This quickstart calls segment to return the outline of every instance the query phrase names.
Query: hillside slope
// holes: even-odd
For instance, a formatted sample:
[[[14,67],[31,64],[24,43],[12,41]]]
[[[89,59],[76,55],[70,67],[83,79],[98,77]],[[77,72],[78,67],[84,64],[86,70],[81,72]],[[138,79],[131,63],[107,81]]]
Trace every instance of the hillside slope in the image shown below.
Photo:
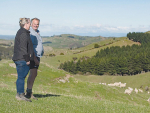
[[[60,35],[56,35],[51,37],[43,38],[43,45],[46,46],[50,46],[54,48],[66,48],[70,49],[82,47],[90,44],[94,42],[102,41],[103,40],[107,39],[107,38],[99,36],[95,37],[83,36],[79,36],[71,34],[64,34]]]
[[[18,113],[22,112],[51,113],[101,113],[99,112],[106,113],[150,113],[150,103],[146,101],[150,95],[145,91],[145,87],[150,85],[149,80],[150,78],[149,73],[145,73],[134,76],[123,76],[125,77],[119,76],[95,76],[91,75],[87,76],[79,75],[72,75],[62,70],[59,70],[58,67],[60,63],[65,61],[72,60],[73,56],[79,58],[83,56],[87,56],[92,57],[98,50],[113,46],[121,46],[125,45],[140,44],[129,40],[125,38],[121,38],[120,40],[107,45],[111,41],[109,40],[102,42],[98,42],[98,44],[104,43],[106,45],[99,48],[91,49],[93,45],[75,50],[62,49],[61,52],[65,52],[65,55],[56,55],[55,57],[51,57],[45,56],[41,58],[41,62],[40,66],[38,70],[38,75],[35,81],[33,89],[34,94],[39,100],[32,100],[32,103],[22,101],[18,101],[15,99],[16,91],[16,87],[15,83],[17,78],[17,73],[12,61],[8,60],[4,60],[0,61],[0,71],[1,69],[0,78],[0,112],[3,113],[7,112]],[[137,94],[133,91],[131,95],[124,94],[124,92],[127,87],[137,88],[141,88],[139,87],[143,86],[143,93],[139,93]],[[98,84],[101,83],[111,83],[118,82],[127,83],[126,88],[112,87],[106,85]],[[78,51],[83,51],[77,54],[73,53]],[[26,83],[25,86],[26,89]]]
[[[90,113],[100,112],[107,113],[113,113],[111,112],[118,113],[126,113],[130,112],[135,113],[141,112],[139,113],[149,113],[150,111],[149,103],[145,100],[147,100],[150,94],[144,93],[135,94],[134,92],[130,95],[124,94],[124,88],[114,87],[110,87],[106,85],[101,85],[97,83],[94,83],[78,80],[74,78],[74,75],[71,75],[61,70],[53,69],[47,62],[43,62],[40,66],[33,90],[34,94],[38,99],[39,100],[32,100],[32,103],[21,101],[17,101],[15,98],[16,92],[15,83],[17,76],[16,69],[8,65],[13,61],[9,61],[5,60],[7,61],[0,61],[0,70],[4,70],[0,74],[0,95],[1,93],[0,100],[0,111],[1,113],[6,112],[13,112],[18,113],[26,111],[27,112],[34,112],[38,113],[42,112],[47,113],[49,112],[54,113]],[[127,82],[124,78],[118,78],[118,80],[116,76],[116,81],[124,80],[124,82]],[[143,80],[148,79],[150,79],[148,75],[145,79],[144,77]],[[138,82],[140,80],[135,78],[133,79]],[[129,82],[128,83],[129,86],[133,83]],[[109,82],[113,82],[113,80],[109,80]],[[66,80],[63,83],[62,80]],[[142,76],[144,75],[140,75],[138,76]],[[130,81],[130,79],[127,80]]]
[[[64,53],[64,55],[60,55],[58,51],[58,53],[57,52],[58,50],[47,51],[45,54],[47,54],[47,55],[52,53],[55,54],[57,53],[57,55],[54,57],[48,57],[46,56],[42,57],[42,59],[43,61],[49,63],[47,64],[52,64],[55,68],[59,68],[58,67],[60,64],[66,62],[64,61],[72,60],[74,56],[75,57],[80,58],[84,56],[86,56],[91,57],[95,55],[97,51],[108,47],[115,46],[124,46],[128,45],[139,44],[139,43],[131,41],[132,40],[129,40],[125,37],[121,38],[123,37],[119,38],[116,38],[118,39],[114,41],[113,39],[108,39],[103,41],[97,42],[99,45],[105,45],[103,46],[98,48],[94,48],[94,43],[89,45],[82,48],[74,49],[76,50],[71,50],[65,49],[61,50],[61,53]],[[113,43],[109,43],[111,42],[113,41]]]

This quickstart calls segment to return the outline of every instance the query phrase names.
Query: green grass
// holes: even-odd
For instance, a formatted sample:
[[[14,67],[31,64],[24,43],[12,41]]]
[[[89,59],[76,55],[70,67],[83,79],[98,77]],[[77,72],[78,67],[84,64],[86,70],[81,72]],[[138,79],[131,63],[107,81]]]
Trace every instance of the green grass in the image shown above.
[[[45,56],[41,59],[41,63],[39,68],[38,75],[35,81],[33,89],[34,94],[39,100],[32,100],[32,102],[18,101],[15,99],[16,91],[16,86],[15,84],[17,77],[16,69],[8,65],[13,62],[9,60],[4,60],[0,61],[0,71],[1,69],[0,78],[0,113],[18,113],[22,112],[41,113],[150,113],[150,104],[146,101],[150,96],[147,92],[140,93],[136,94],[134,91],[131,95],[124,94],[125,88],[111,87],[99,84],[99,82],[104,83],[109,83],[118,82],[127,83],[127,87],[138,88],[142,85],[144,86],[150,86],[150,81],[149,83],[150,78],[149,73],[145,73],[133,76],[99,76],[91,75],[87,76],[83,75],[71,75],[67,83],[63,83],[58,80],[63,79],[68,73],[61,70],[57,69],[60,63],[68,60],[72,60],[72,57],[92,56],[99,50],[107,47],[114,46],[131,45],[135,43],[126,39],[119,39],[121,40],[113,43],[113,44],[99,48],[86,51],[79,54],[73,54],[74,50],[70,51],[68,50],[67,54],[63,55],[58,55],[55,57],[45,57]],[[85,48],[80,48],[84,50],[91,48],[89,44],[89,47]],[[59,51],[58,49],[54,52],[63,52],[63,50]],[[105,43],[109,43],[106,40]],[[76,51],[81,51],[79,49]],[[26,83],[25,86],[26,89]]]
[[[50,113],[48,112],[55,113],[97,113],[101,112],[106,113],[146,113],[150,112],[149,104],[146,100],[150,97],[147,93],[136,94],[133,92],[130,96],[124,93],[124,88],[110,87],[98,84],[99,81],[104,82],[114,82],[116,81],[127,82],[128,85],[133,87],[142,81],[146,81],[144,85],[149,85],[148,81],[150,78],[148,75],[150,73],[141,74],[136,76],[132,76],[131,78],[125,76],[125,77],[116,76],[112,77],[108,76],[94,76],[90,78],[90,76],[80,76],[74,75],[69,78],[69,82],[64,83],[58,82],[58,78],[63,79],[67,73],[61,70],[57,70],[54,68],[50,68],[47,64],[47,67],[44,63],[40,65],[37,78],[36,79],[33,90],[34,94],[39,100],[32,100],[32,102],[17,101],[15,98],[16,93],[16,89],[15,82],[17,77],[11,74],[16,74],[16,69],[9,66],[10,61],[6,62],[7,61],[0,61],[4,64],[0,66],[0,70],[4,70],[0,74],[0,113],[7,113],[9,112],[14,113],[27,112],[38,113]],[[91,79],[89,82],[87,78]],[[138,82],[134,82],[133,86],[133,80]]]
[[[149,80],[150,78],[150,73],[148,72],[149,73],[145,73],[133,76],[110,76],[106,75],[102,76],[91,75],[87,76],[83,75],[79,75],[73,76],[78,80],[89,82],[98,83],[108,83],[106,84],[117,82],[127,83],[127,86],[126,87],[138,88],[139,89],[142,85],[144,91],[146,86],[148,86],[149,88],[150,84]]]
[[[79,50],[88,50],[95,47],[93,46],[96,44],[97,44],[101,46],[103,46],[110,43],[114,43],[118,41],[127,39],[127,37],[121,37],[119,38],[112,38],[101,41],[95,42],[84,47],[79,48]]]

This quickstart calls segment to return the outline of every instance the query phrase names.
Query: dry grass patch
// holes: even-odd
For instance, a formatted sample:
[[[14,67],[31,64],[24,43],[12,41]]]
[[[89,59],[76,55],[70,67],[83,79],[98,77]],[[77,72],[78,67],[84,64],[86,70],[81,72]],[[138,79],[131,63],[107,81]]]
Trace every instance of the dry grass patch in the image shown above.
[[[16,68],[16,67],[15,63],[9,63],[9,66],[15,68]]]

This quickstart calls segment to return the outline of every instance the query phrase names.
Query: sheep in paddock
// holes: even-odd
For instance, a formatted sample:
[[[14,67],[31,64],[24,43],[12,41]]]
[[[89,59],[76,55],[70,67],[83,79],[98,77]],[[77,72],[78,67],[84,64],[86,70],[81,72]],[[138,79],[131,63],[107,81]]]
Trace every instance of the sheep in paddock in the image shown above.
[[[136,87],[135,90],[134,90],[136,94],[138,93],[138,89]]]
[[[115,82],[114,85],[119,87],[121,83],[122,82]]]
[[[150,102],[150,98],[146,101]]]
[[[126,89],[124,93],[127,94],[129,94],[130,95],[133,90],[127,89]]]
[[[121,83],[119,87],[122,88],[126,87],[126,83]]]
[[[106,83],[101,83],[102,85],[106,85]]]
[[[138,91],[142,93],[144,91],[142,89],[138,89],[140,90]]]
[[[98,84],[106,85],[106,83],[101,83],[101,82]]]
[[[145,91],[149,91],[149,87],[147,85],[145,88]]]
[[[115,86],[115,84],[111,83],[112,84],[108,84],[108,86]]]
[[[129,87],[128,88],[129,90],[133,90],[133,88]]]

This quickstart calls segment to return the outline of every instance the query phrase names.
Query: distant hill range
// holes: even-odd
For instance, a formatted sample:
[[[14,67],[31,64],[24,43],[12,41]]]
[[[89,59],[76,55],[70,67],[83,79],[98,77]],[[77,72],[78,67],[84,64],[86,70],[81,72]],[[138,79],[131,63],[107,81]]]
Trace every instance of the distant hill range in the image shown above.
[[[0,35],[0,39],[10,40],[14,40],[15,39],[15,35]]]
[[[108,38],[100,36],[93,37],[89,36],[81,36],[70,34],[63,34],[61,35],[56,35],[49,37],[43,37],[43,45],[46,46],[50,46],[54,48],[67,48],[71,49],[83,47],[92,43],[101,41],[107,39],[108,39]]]
[[[109,38],[113,38],[112,37],[108,37],[96,36],[95,37],[89,36],[82,36],[71,34],[63,34],[59,35],[47,36],[42,36],[43,44],[45,46],[49,46],[53,48],[64,48],[73,49],[82,47],[86,46],[95,42],[98,42]],[[11,40],[11,41],[15,39],[15,35],[0,35],[0,39],[3,40]]]

